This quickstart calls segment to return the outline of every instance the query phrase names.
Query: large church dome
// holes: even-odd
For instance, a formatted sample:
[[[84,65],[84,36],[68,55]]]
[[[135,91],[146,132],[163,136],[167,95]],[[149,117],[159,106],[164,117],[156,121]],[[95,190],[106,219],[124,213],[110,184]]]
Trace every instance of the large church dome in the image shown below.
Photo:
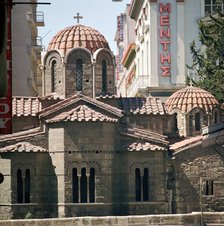
[[[78,25],[68,27],[60,31],[53,37],[48,46],[48,51],[58,49],[56,50],[60,50],[64,52],[64,54],[68,53],[68,51],[74,48],[81,47],[88,49],[91,53],[94,53],[97,49],[104,48],[110,50],[109,45],[107,41],[103,35],[98,31],[90,27],[78,24]]]
[[[206,91],[200,88],[191,86],[188,86],[172,94],[167,100],[165,104],[169,112],[172,112],[172,110],[177,109],[184,113],[186,113],[197,107],[202,109],[207,113],[211,112],[213,108],[219,104],[215,97],[213,95]]]

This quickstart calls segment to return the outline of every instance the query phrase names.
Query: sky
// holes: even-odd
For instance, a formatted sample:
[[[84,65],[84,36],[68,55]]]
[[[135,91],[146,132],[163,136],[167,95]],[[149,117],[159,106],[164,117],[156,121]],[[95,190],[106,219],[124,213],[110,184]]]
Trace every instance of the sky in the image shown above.
[[[82,24],[91,27],[99,31],[107,40],[112,51],[116,52],[116,44],[114,41],[116,30],[117,17],[120,13],[124,13],[126,8],[126,4],[130,4],[132,0],[124,0],[121,2],[114,2],[111,0],[41,0],[37,2],[50,2],[52,5],[39,5],[36,11],[40,11],[44,12],[44,16],[45,26],[38,28],[38,35],[42,37],[42,45],[47,49],[48,44],[53,36],[59,31],[67,27],[78,24],[76,19],[72,18],[78,13],[84,18],[80,20],[80,24]]]

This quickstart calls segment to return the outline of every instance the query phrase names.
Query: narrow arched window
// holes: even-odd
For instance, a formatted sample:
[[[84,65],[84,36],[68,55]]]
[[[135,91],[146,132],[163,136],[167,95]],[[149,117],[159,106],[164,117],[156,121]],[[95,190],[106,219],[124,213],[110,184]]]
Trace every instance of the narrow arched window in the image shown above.
[[[76,64],[76,91],[82,91],[83,89],[83,63],[82,59],[77,59]]]
[[[149,199],[149,180],[148,182],[149,178],[149,173],[147,168],[144,169],[143,182],[143,201],[148,201]]]
[[[81,203],[87,203],[87,182],[86,169],[84,168],[82,168],[81,171],[80,185],[81,199]]]
[[[30,170],[28,169],[26,169],[25,174],[25,203],[30,203]]]
[[[51,92],[55,92],[55,83],[56,79],[55,81],[56,75],[56,62],[57,61],[53,60],[51,66]]]
[[[195,114],[195,131],[200,131],[201,127],[200,118],[200,113],[199,112]]]
[[[174,116],[175,117],[174,120],[174,127],[175,131],[178,131],[178,125],[177,116],[178,118],[177,113],[175,113]]]
[[[90,170],[89,186],[89,201],[90,203],[94,203],[95,201],[95,170],[96,169],[92,168]]]
[[[141,180],[140,169],[138,168],[136,168],[135,173],[135,191],[136,201],[141,201]]]
[[[72,173],[72,191],[73,199],[73,203],[77,203],[80,201],[78,200],[79,194],[79,187],[78,180],[77,169],[75,168],[73,168]]]
[[[103,60],[102,63],[102,93],[106,93],[107,91],[107,65],[106,60]]]
[[[23,182],[22,173],[21,169],[18,169],[17,172],[17,202],[19,203],[23,203]]]
[[[215,111],[214,116],[214,124],[218,123],[218,113],[219,112]]]

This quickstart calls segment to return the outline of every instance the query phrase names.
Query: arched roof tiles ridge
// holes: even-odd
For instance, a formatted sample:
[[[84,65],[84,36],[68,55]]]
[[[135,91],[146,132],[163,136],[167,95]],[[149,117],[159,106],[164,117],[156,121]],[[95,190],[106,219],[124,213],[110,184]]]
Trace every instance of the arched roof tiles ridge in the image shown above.
[[[66,63],[68,58],[75,50],[80,49],[86,52],[90,55],[91,59],[91,62],[93,62],[93,59],[92,54],[88,49],[81,47],[75,47],[77,48],[70,49],[68,53],[67,53],[65,57],[65,61]]]
[[[57,53],[60,57],[61,61],[63,57],[63,53],[59,50],[55,49],[53,50],[51,50],[47,52],[46,53],[43,58],[43,61],[44,65],[45,65],[49,55],[53,53]]]
[[[68,27],[58,32],[51,40],[48,46],[47,52],[48,51],[49,51],[56,48],[61,50],[66,54],[73,48],[78,46],[81,47],[89,49],[89,51],[93,54],[96,50],[100,48],[104,48],[110,50],[109,44],[108,43],[104,36],[98,31],[90,27],[78,24],[78,25]]]
[[[198,87],[190,86],[188,86],[172,94],[167,100],[165,104],[169,112],[171,112],[175,109],[179,109],[181,112],[186,113],[190,112],[192,109],[196,108],[200,108],[206,112],[207,113],[211,113],[213,108],[219,105],[219,103],[215,97],[211,94],[205,90]]]

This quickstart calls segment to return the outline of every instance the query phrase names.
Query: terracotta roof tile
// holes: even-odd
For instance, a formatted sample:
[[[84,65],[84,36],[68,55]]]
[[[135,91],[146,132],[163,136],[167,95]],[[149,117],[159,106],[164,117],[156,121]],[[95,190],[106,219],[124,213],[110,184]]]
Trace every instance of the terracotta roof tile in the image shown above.
[[[169,143],[166,139],[167,139],[167,137],[157,133],[151,132],[147,130],[140,129],[125,125],[120,125],[119,130],[119,132],[123,135],[134,138],[146,141],[147,142],[161,145],[164,147],[168,147]]]
[[[36,113],[41,110],[41,103],[38,98],[39,97],[23,97],[15,96],[12,101],[13,111],[13,116],[21,117],[22,116],[36,116]]]
[[[175,144],[170,145],[170,150],[176,152],[180,150],[196,144],[196,145],[202,143],[203,136],[199,135],[199,136],[188,138],[182,141],[174,143]]]
[[[80,105],[77,107],[67,112],[64,112],[57,116],[49,120],[46,120],[47,123],[61,122],[64,121],[103,121],[112,122],[116,122],[119,120],[116,118],[108,117],[108,116],[96,111],[85,105]]]
[[[219,104],[218,102],[213,95],[206,91],[200,88],[191,86],[188,86],[172,94],[167,100],[165,104],[169,112],[172,112],[175,108],[185,113],[191,111],[193,108],[198,107],[202,108],[206,113],[211,112],[213,108]]]
[[[19,143],[12,145],[2,148],[0,148],[0,153],[9,152],[48,152],[47,150],[41,147],[34,145],[30,144],[32,143],[26,142],[19,142]]]
[[[94,29],[93,28],[78,24],[78,25],[68,27],[60,31],[54,36],[50,42],[48,47],[48,51],[56,49],[60,50],[64,52],[64,54],[69,53],[67,52],[73,48],[80,47],[88,48],[87,49],[92,53],[94,53],[97,49],[101,48],[105,48],[110,50],[109,45],[105,38],[101,33]],[[79,43],[80,39],[81,40],[83,41]]]
[[[166,150],[165,148],[158,145],[152,144],[148,142],[135,142],[133,143],[132,143],[127,146],[127,150],[131,152],[136,151],[136,152],[141,151],[153,151],[162,150]]]

